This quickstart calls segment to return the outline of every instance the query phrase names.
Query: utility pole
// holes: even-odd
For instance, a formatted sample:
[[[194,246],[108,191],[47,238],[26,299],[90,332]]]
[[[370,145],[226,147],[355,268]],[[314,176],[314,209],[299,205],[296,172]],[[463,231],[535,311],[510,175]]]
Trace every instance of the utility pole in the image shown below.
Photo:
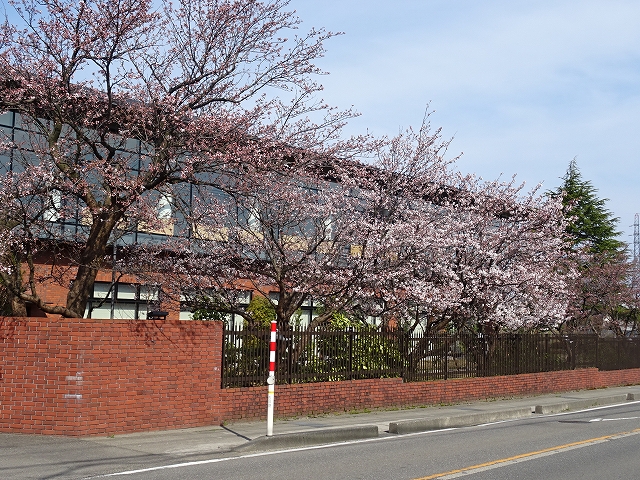
[[[640,258],[640,215],[636,212],[634,219],[634,231],[633,254],[633,262],[632,281],[632,285],[635,289],[640,281],[640,264],[639,266]]]
[[[636,265],[640,256],[640,215],[636,212],[634,220],[634,232],[633,255],[633,261]]]

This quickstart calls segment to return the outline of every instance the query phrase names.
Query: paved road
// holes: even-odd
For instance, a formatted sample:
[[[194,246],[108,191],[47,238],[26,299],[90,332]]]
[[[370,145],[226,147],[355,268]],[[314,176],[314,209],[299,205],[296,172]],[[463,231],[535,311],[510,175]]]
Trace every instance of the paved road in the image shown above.
[[[533,452],[577,441],[583,442],[595,437],[589,435],[611,436],[624,428],[634,430],[640,396],[640,386],[631,386],[596,390],[587,390],[518,398],[485,400],[437,407],[383,410],[276,420],[274,438],[265,439],[265,421],[243,422],[227,425],[143,433],[77,438],[0,433],[0,479],[39,479],[74,480],[134,470],[146,471],[106,478],[278,478],[285,473],[292,478],[416,478],[484,463],[490,479],[500,472],[521,468],[526,472],[543,453],[527,455]],[[622,403],[631,410],[623,415],[621,410],[592,410],[583,414],[591,421],[596,411],[618,416],[590,423],[577,416],[548,416],[553,413]],[[358,429],[377,430],[381,438],[368,434],[369,441],[275,453],[281,448],[313,444],[330,442],[338,438],[344,441],[363,437]],[[412,435],[393,435],[388,431],[404,433],[451,426],[464,427],[508,418],[520,420],[502,424]],[[591,451],[588,441],[580,449],[564,450],[553,454],[554,458]],[[607,439],[607,445],[622,445],[640,439],[635,434],[629,437]],[[523,461],[512,465],[502,459],[523,454]],[[580,478],[589,478],[589,463],[578,460],[578,465],[588,469]],[[635,463],[635,459],[618,462],[620,470]],[[597,462],[597,466],[614,471],[605,460]],[[474,475],[484,475],[481,468],[472,469]],[[273,452],[258,453],[266,448]]]
[[[222,455],[191,465],[177,464],[135,473],[131,472],[106,478],[138,480],[157,479],[283,479],[377,479],[456,478],[467,475],[472,479],[579,479],[637,478],[640,467],[640,402],[633,402],[626,405],[592,409],[583,412],[541,416],[489,425],[399,436],[386,435],[378,439],[327,446],[235,456]]]

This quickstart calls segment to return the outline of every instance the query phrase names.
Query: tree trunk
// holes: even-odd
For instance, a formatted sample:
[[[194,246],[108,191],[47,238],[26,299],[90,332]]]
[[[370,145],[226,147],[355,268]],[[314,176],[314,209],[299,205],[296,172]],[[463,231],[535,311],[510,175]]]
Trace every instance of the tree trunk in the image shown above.
[[[15,295],[10,294],[10,301],[11,315],[17,317],[27,317],[27,312],[26,305],[24,301]]]
[[[98,268],[81,265],[67,295],[67,309],[74,314],[74,317],[83,318],[89,298],[93,291],[93,287],[98,270]]]
[[[103,216],[94,217],[92,227],[88,238],[80,254],[79,265],[76,276],[68,292],[66,305],[67,309],[72,316],[78,318],[82,318],[86,309],[89,297],[93,294],[93,288],[98,271],[106,254],[107,248],[111,233],[121,215],[115,212],[109,212]]]

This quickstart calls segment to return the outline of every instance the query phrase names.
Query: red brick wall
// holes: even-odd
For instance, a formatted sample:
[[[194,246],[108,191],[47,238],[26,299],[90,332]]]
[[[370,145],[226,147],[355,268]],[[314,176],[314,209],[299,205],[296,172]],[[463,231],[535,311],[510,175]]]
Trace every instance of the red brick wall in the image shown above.
[[[0,343],[2,347],[2,359],[0,363],[0,431],[69,435],[114,433],[217,424],[222,420],[214,407],[216,399],[212,394],[220,391],[221,339],[221,323],[109,320],[104,321],[51,318],[8,319],[4,317],[0,322]]]
[[[275,405],[275,416],[292,416],[313,413],[337,412],[380,407],[420,405],[433,405],[479,399],[517,396],[635,384],[640,384],[640,369],[606,372],[601,372],[594,368],[578,370],[516,375],[423,382],[402,383],[402,379],[392,378],[325,383],[276,386]],[[228,419],[259,418],[266,417],[266,387],[251,388],[227,389],[223,391],[220,398],[227,411],[223,416]]]
[[[68,435],[96,435],[219,424],[224,420],[254,419],[266,417],[267,387],[220,389],[222,326],[219,322],[95,320],[54,318],[0,318],[0,431]],[[478,399],[596,388],[640,383],[640,369],[604,372],[591,369],[510,376],[427,382],[403,383],[401,379],[379,379],[276,386],[275,412],[278,417],[391,406],[436,404]]]

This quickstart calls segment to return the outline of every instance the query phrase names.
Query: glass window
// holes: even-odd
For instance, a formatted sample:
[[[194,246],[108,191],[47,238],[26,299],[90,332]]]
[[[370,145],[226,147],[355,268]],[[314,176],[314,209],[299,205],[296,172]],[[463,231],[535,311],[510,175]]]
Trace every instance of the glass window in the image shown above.
[[[14,141],[17,146],[21,148],[29,148],[31,145],[31,141],[29,133],[22,130],[18,130],[16,129],[14,133]]]
[[[9,126],[0,126],[0,141],[5,142],[10,142],[12,139],[12,128]]]
[[[96,319],[129,319],[146,318],[147,312],[160,309],[161,292],[159,287],[154,285],[143,285],[124,283],[117,283],[111,291],[115,293],[115,300],[111,294],[108,294],[111,284],[110,282],[95,282],[93,295],[89,300],[88,307],[85,316]]]
[[[6,112],[2,114],[0,114],[0,125],[7,126],[11,127],[13,124],[13,112]]]
[[[140,145],[140,141],[136,139],[128,138],[127,137],[125,145],[125,149],[130,152],[138,152],[139,150]]]
[[[17,128],[22,128],[24,123],[26,124],[26,122],[24,122],[23,121],[22,115],[18,113],[15,113],[14,116],[14,126]]]
[[[138,305],[133,303],[129,304],[127,303],[122,303],[118,302],[115,306],[114,311],[114,318],[119,319],[127,319],[131,320],[141,318],[141,314],[144,315],[146,314],[146,309],[140,309]]]
[[[117,299],[130,300],[136,300],[137,287],[136,285],[119,283],[117,286]]]
[[[173,199],[172,194],[169,193],[165,194],[161,194],[157,204],[158,218],[161,220],[170,220],[172,217],[173,203]]]
[[[237,294],[237,302],[240,304],[248,305],[251,301],[252,296],[252,292],[248,290],[239,290]]]
[[[6,155],[0,155],[0,172],[3,174],[8,173],[11,167],[11,161],[10,156]]]
[[[141,285],[140,288],[140,295],[139,299],[142,301],[154,301],[154,302],[159,300],[159,292],[160,290],[158,286]]]
[[[52,190],[49,195],[49,197],[47,200],[48,207],[45,211],[43,215],[43,219],[48,222],[57,222],[60,218],[60,211],[62,207],[62,193],[58,190]]]
[[[91,319],[111,319],[111,307],[110,303],[106,303],[101,306],[93,308],[91,312]]]
[[[142,154],[152,154],[154,150],[153,146],[150,144],[146,142],[141,142],[140,145],[140,150]]]
[[[180,319],[185,320],[192,320],[194,311],[206,304],[206,299],[214,297],[218,295],[212,290],[194,290],[190,291],[185,291],[180,294]],[[231,301],[237,306],[244,310],[249,304],[252,297],[252,291],[248,290],[234,290],[225,290],[223,302]],[[237,324],[242,325],[243,320],[241,315],[233,314],[225,314],[223,317],[228,325]]]
[[[94,285],[94,290],[93,297],[98,299],[111,298],[112,293],[109,292],[110,288],[110,283],[102,282],[96,282]]]

